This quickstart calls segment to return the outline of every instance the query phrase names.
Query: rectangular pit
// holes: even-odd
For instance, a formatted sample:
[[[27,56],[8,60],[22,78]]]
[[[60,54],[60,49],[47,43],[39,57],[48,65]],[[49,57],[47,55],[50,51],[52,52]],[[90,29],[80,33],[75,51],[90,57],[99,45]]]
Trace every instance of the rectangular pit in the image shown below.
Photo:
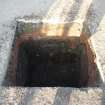
[[[39,36],[42,34],[36,35],[36,32],[31,33],[31,32],[26,33],[22,31],[22,33],[21,34],[16,31],[20,35],[16,38],[12,49],[10,63],[8,69],[9,73],[11,70],[11,75],[7,73],[5,80],[10,82],[6,82],[6,86],[14,86],[33,87],[49,87],[53,86],[54,87],[58,86],[75,87],[80,87],[99,86],[96,84],[100,81],[97,82],[97,77],[98,79],[99,75],[96,70],[96,65],[94,61],[94,55],[92,50],[89,45],[88,41],[81,41],[82,38],[75,36],[77,37],[69,36],[71,37],[63,36],[64,37],[57,35],[59,36]]]

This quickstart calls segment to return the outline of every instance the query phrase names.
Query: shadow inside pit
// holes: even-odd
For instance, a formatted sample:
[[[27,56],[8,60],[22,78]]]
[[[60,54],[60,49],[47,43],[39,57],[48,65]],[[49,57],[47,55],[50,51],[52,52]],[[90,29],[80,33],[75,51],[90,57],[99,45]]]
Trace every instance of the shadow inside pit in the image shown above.
[[[65,86],[78,87],[81,85],[79,84],[80,78],[80,53],[78,48],[76,49],[71,49],[69,46],[69,41],[67,40],[55,40],[50,39],[52,40],[40,40],[24,42],[20,45],[18,57],[18,61],[16,73],[16,84],[17,86],[34,87],[40,87],[61,86]]]

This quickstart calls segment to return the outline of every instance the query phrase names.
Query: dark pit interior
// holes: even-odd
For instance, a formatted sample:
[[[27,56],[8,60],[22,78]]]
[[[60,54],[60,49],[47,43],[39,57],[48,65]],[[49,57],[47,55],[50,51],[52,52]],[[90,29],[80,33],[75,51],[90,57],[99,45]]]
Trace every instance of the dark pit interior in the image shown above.
[[[86,64],[84,68],[80,65],[82,64],[81,59],[83,59],[84,48],[83,45],[79,45],[75,48],[71,48],[70,45],[70,41],[67,39],[39,39],[37,40],[31,40],[22,42],[19,47],[18,58],[18,62],[16,72],[16,84],[17,86],[36,87],[45,86],[43,87],[58,86],[63,86],[78,87],[87,86],[88,77],[87,72],[88,70],[86,66],[87,65],[87,61],[86,56],[83,62],[86,62],[83,64]],[[85,75],[85,77],[82,77],[82,75]],[[84,73],[83,72],[83,68],[84,70],[85,68]]]

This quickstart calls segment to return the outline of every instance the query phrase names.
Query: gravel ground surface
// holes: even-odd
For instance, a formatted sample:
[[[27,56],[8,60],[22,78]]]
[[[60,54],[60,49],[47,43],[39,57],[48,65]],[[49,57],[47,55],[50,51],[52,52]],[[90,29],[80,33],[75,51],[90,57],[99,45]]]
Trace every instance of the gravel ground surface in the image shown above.
[[[65,0],[29,0],[31,1],[25,0],[3,0],[5,1],[0,1],[0,30],[0,83],[1,85],[4,78],[7,69],[8,59],[10,55],[10,51],[14,36],[16,24],[15,20],[17,17],[21,17],[31,15],[31,17],[39,17],[43,18],[44,21],[54,22],[69,21],[75,21],[81,24],[82,24],[84,20],[88,22],[89,27],[92,34],[91,38],[93,46],[94,47],[96,52],[97,58],[96,60],[99,65],[99,69],[104,81],[105,75],[105,45],[105,18],[104,14],[105,10],[105,5],[104,7],[105,2],[104,0],[67,0],[65,3]],[[37,88],[7,87],[0,87],[0,105],[105,105],[105,98],[104,85],[99,88],[84,88],[86,89],[80,88],[82,89],[57,87],[49,88]],[[90,11],[88,15],[87,16],[87,11]],[[92,1],[93,5],[90,5],[91,1]]]

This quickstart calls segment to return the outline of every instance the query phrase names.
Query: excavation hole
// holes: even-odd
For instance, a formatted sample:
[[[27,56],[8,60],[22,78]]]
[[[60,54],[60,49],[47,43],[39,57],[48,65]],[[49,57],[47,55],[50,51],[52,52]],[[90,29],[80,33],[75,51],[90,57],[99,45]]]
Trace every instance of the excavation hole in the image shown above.
[[[37,40],[34,40],[24,41],[20,44],[18,49],[19,49],[18,53],[16,75],[16,84],[17,86],[36,87],[45,86],[43,87],[56,86],[62,86],[79,87],[83,87],[88,85],[88,73],[87,60],[85,49],[83,45],[80,45],[75,48],[71,48],[70,45],[70,41],[66,39],[67,40],[63,39],[41,39]],[[85,68],[82,67],[82,62],[85,62]],[[81,58],[82,60],[84,57],[84,61],[81,62]],[[83,70],[84,68],[84,72],[83,74]]]

